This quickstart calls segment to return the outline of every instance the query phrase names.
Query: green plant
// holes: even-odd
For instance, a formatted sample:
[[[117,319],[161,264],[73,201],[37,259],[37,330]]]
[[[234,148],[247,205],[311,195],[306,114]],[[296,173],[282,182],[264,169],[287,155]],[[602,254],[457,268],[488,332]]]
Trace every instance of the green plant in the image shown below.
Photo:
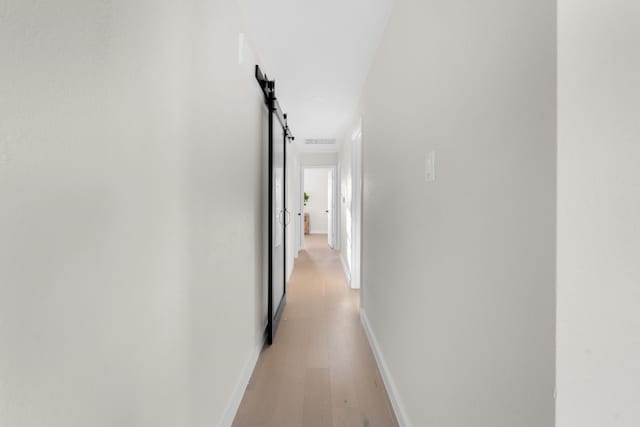
[[[310,198],[310,197],[305,191],[304,194],[304,206],[307,206],[307,203]]]

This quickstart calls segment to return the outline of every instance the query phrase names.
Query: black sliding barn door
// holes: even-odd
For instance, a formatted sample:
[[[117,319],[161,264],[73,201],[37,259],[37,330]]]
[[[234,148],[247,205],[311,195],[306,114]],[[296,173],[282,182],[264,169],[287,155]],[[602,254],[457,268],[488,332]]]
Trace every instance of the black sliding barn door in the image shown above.
[[[256,76],[265,96],[265,104],[268,114],[268,210],[268,295],[267,314],[268,318],[266,335],[268,343],[272,345],[280,319],[286,303],[286,237],[287,227],[290,221],[290,214],[286,208],[286,164],[287,140],[293,139],[287,126],[286,115],[282,113],[275,94],[275,82],[267,79],[258,66],[256,66]]]

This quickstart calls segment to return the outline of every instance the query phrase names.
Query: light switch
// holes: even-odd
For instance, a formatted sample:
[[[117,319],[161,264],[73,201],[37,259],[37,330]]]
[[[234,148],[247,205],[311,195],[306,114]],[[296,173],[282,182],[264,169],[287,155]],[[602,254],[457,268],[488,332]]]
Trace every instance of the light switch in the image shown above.
[[[435,171],[435,151],[431,151],[426,153],[425,160],[425,181],[429,182],[433,182],[436,178]]]

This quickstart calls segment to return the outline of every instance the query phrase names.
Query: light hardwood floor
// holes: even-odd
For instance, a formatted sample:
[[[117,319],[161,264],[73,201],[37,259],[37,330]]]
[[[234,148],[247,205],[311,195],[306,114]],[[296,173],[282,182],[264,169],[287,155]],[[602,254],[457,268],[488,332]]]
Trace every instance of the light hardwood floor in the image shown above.
[[[234,427],[313,427],[317,426],[358,427],[397,426],[385,388],[359,318],[359,293],[347,287],[338,254],[327,247],[327,235],[309,235],[305,242],[306,249],[299,254],[288,289],[287,304],[273,345],[263,349],[233,424]]]

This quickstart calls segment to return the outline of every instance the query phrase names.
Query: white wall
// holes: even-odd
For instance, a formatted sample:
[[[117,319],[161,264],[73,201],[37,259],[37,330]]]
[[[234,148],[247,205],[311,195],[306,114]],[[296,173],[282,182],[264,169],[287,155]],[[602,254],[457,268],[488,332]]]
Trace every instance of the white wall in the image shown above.
[[[409,424],[416,426],[461,427],[550,427],[554,424],[555,242],[556,135],[555,52],[556,5],[554,0],[494,0],[485,2],[417,0],[398,0],[366,83],[362,102],[364,190],[363,247],[363,306]],[[437,182],[425,183],[425,152],[436,150]]]
[[[302,166],[332,166],[337,165],[338,159],[338,153],[334,152],[329,153],[317,152],[309,152],[299,151],[298,158]]]
[[[233,390],[262,333],[261,246],[261,171],[260,98],[250,66],[238,67],[238,32],[242,29],[235,1],[70,0],[61,2],[3,0],[0,13],[0,229],[0,425],[30,427],[62,425],[67,427],[216,426],[229,404]]]
[[[640,425],[640,172],[638,165],[640,156],[640,3],[622,0],[559,0],[558,96],[558,226],[557,389],[557,427],[631,427]]]
[[[304,170],[304,190],[310,197],[305,208],[305,212],[309,213],[310,229],[311,234],[328,234],[328,215],[326,211],[328,208],[328,174],[331,169],[319,168],[308,168]]]

